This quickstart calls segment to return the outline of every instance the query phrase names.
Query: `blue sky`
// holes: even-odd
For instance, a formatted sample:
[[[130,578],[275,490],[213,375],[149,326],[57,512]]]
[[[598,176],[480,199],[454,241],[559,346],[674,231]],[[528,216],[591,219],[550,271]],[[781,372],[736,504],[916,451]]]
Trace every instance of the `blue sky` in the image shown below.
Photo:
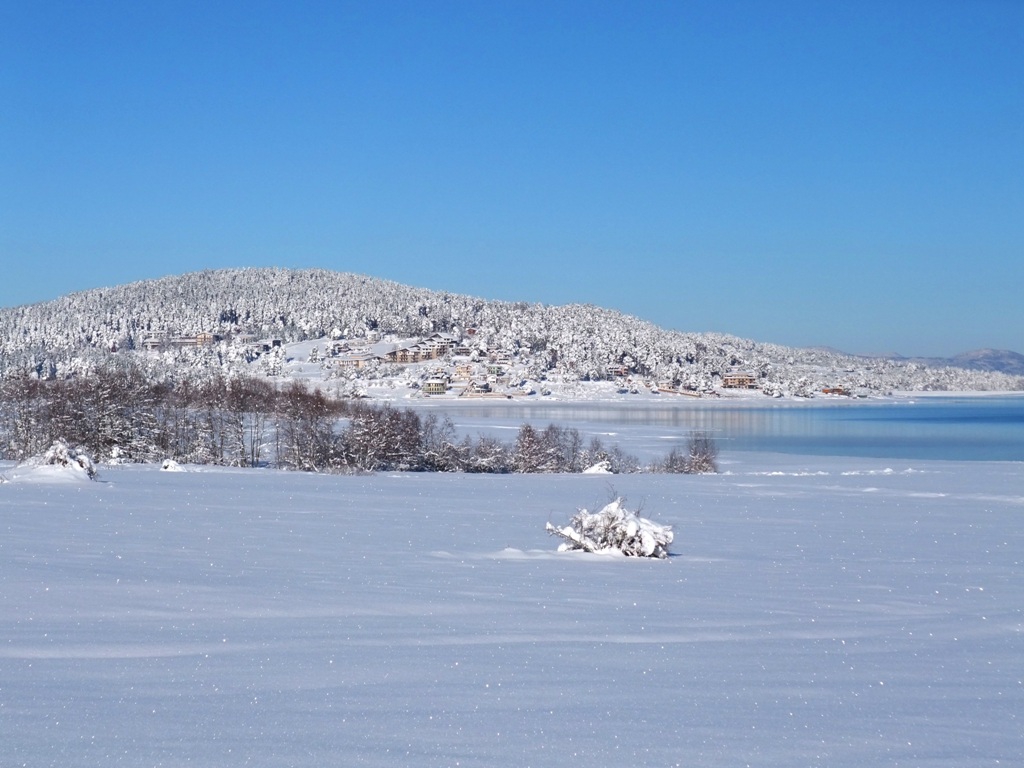
[[[682,331],[720,331],[795,346],[829,345],[852,352],[944,355],[986,346],[1024,351],[1024,3],[1013,0],[846,2],[501,2],[115,2],[0,2],[0,306],[50,299],[68,292],[209,268],[255,266],[322,267],[487,298],[606,305]]]

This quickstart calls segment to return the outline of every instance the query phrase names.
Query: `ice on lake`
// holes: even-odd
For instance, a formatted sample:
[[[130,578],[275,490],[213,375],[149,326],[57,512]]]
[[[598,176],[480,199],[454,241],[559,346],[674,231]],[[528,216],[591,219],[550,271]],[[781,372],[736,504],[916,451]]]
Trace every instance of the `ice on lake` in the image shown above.
[[[0,499],[0,764],[38,766],[558,766],[562,765],[735,766],[988,766],[1024,764],[1024,465],[732,454],[716,476],[506,476],[403,474],[330,476],[256,470],[103,468],[100,482],[33,482],[5,464]],[[556,552],[558,541],[545,534],[545,522],[563,524],[578,507],[597,508],[615,494],[676,531],[672,558],[657,561]]]

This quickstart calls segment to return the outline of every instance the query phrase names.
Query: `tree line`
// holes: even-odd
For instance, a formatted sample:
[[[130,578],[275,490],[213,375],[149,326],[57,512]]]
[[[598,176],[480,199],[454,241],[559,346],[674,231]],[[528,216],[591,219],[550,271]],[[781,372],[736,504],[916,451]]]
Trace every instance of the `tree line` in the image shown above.
[[[511,444],[487,435],[460,435],[450,418],[354,399],[333,398],[299,380],[278,387],[265,379],[247,376],[155,381],[131,365],[109,365],[87,377],[45,380],[28,376],[0,381],[0,450],[5,459],[18,460],[41,454],[59,439],[104,462],[153,462],[168,458],[185,463],[254,467],[269,466],[306,471],[421,471],[507,473],[581,472],[596,465],[615,473],[643,471],[688,472],[716,472],[716,446],[706,434],[692,435],[686,448],[674,448],[665,458],[646,467],[616,446],[605,446],[597,437],[587,441],[577,430],[552,424],[543,429],[524,423]]]

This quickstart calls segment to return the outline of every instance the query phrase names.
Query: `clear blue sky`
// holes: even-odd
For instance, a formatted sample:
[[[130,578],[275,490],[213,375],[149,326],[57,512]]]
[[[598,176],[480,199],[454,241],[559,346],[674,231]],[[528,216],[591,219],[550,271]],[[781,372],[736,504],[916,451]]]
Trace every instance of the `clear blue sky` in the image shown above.
[[[482,297],[612,307],[682,331],[717,331],[798,346],[827,345],[858,353],[949,354],[984,346],[1024,351],[1024,3],[1019,0],[660,2],[445,0],[341,2],[70,2],[0,0],[0,306],[36,302],[74,291],[208,268],[253,266],[324,267]]]

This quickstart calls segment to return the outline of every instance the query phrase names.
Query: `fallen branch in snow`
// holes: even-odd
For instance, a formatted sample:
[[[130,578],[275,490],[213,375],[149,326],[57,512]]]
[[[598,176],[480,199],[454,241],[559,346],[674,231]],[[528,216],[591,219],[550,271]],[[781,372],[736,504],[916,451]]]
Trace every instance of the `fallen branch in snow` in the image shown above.
[[[558,536],[566,540],[567,544],[560,545],[559,551],[566,551],[580,549],[590,552],[594,552],[599,551],[594,543],[583,537],[569,526],[560,529],[549,522],[546,525],[546,530],[552,535]]]
[[[595,514],[581,508],[571,519],[569,525],[562,527],[555,526],[549,522],[545,525],[548,532],[565,540],[559,546],[559,551],[581,550],[594,553],[607,552],[619,552],[628,556],[665,558],[669,555],[668,548],[674,537],[671,527],[659,524],[640,516],[636,513],[625,508],[621,498],[617,498]]]

